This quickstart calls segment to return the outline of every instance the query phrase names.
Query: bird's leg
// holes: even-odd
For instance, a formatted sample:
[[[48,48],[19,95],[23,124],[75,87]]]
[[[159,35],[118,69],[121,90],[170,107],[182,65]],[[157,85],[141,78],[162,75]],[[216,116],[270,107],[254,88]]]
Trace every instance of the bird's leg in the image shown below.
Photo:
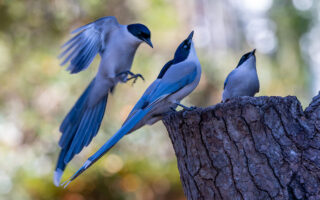
[[[131,71],[125,71],[121,72],[117,74],[116,73],[116,77],[118,77],[123,75],[128,76],[130,72]]]
[[[125,75],[126,78],[129,74],[131,77],[126,79],[127,80],[123,80],[123,82],[126,82],[132,79],[134,79],[133,84],[135,83],[138,78],[142,78],[140,79],[144,80],[144,77],[140,74],[134,74],[133,72],[129,71],[123,71],[125,72],[118,73],[116,76],[118,77],[124,75]]]
[[[175,104],[178,106],[179,106],[185,109],[186,110],[190,111],[196,109],[196,107],[195,106],[189,107],[186,106],[182,104],[176,102]]]

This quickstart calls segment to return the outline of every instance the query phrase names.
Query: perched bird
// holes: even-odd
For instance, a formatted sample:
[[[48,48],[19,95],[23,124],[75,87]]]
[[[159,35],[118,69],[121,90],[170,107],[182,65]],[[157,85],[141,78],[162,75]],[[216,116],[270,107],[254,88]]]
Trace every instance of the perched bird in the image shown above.
[[[224,83],[224,89],[222,97],[222,101],[224,102],[229,99],[234,97],[241,96],[254,96],[258,91],[259,93],[259,81],[256,69],[256,67],[255,48],[254,50],[243,55],[240,60],[237,66],[227,77]]]
[[[151,125],[163,118],[163,115],[174,109],[179,105],[185,108],[187,108],[179,102],[185,97],[193,91],[199,83],[201,75],[201,66],[199,61],[192,41],[193,30],[188,37],[180,44],[175,53],[174,58],[165,65],[160,72],[156,80],[148,87],[143,95],[134,107],[121,128],[92,156],[88,159],[80,169],[70,178],[65,187],[73,180],[86,170],[109,150],[125,135],[134,131],[147,124]]]
[[[86,146],[90,143],[92,139],[97,133],[104,115],[109,92],[112,92],[117,83],[122,82],[126,82],[134,77],[135,81],[139,77],[144,78],[139,74],[135,74],[130,71],[136,50],[143,41],[153,48],[150,38],[151,34],[149,30],[145,25],[140,24],[120,25],[115,17],[111,16],[101,18],[93,22],[76,29],[71,33],[78,33],[74,37],[64,44],[65,49],[60,56],[65,58],[61,65],[70,62],[68,69],[72,73],[77,73],[87,68],[99,52],[101,59],[99,68],[97,74],[69,112],[63,121],[60,127],[61,137],[59,143],[61,150],[54,175],[54,184],[58,186],[64,170],[68,162]]]

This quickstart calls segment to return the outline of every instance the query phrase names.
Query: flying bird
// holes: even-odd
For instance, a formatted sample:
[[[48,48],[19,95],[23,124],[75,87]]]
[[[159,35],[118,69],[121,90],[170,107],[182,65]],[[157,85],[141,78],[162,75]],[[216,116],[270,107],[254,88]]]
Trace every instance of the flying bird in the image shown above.
[[[126,82],[131,79],[144,78],[139,74],[135,74],[130,71],[136,50],[143,41],[153,48],[150,31],[144,24],[133,24],[125,25],[119,24],[116,18],[112,16],[108,16],[99,19],[93,22],[76,29],[72,33],[76,35],[63,45],[64,50],[59,56],[64,59],[61,65],[69,64],[68,69],[72,74],[77,73],[87,68],[98,53],[101,59],[98,71],[96,75],[64,119],[60,127],[60,131],[62,135],[59,142],[61,149],[54,174],[54,184],[58,186],[64,170],[68,162],[86,146],[90,143],[92,139],[97,133],[104,115],[107,102],[108,95],[119,82]]]
[[[224,83],[224,89],[222,97],[222,101],[224,102],[231,98],[239,96],[253,96],[257,93],[259,92],[259,81],[256,69],[256,65],[255,48],[254,50],[243,55],[240,60],[237,66],[234,70],[230,72],[226,79]]]
[[[157,78],[147,89],[130,113],[122,126],[98,151],[90,157],[78,171],[66,182],[65,187],[73,180],[81,174],[113,147],[122,137],[134,131],[147,124],[151,125],[158,121],[167,113],[174,109],[179,105],[185,107],[179,102],[193,91],[199,83],[201,75],[201,66],[199,61],[192,41],[193,30],[188,37],[180,44],[175,53],[174,58],[164,65]]]

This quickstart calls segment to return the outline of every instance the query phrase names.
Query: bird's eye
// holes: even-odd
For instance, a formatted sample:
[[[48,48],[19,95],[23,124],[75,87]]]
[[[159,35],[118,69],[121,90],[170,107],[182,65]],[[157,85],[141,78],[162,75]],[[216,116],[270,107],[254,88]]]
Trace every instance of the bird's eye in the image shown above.
[[[188,46],[186,44],[182,47],[186,49]]]

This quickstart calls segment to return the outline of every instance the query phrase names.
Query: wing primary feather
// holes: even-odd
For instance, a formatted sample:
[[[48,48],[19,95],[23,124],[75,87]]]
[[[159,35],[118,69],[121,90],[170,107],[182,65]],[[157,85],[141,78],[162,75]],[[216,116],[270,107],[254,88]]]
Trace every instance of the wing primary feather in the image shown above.
[[[61,63],[62,66],[69,62],[67,69],[71,74],[80,72],[81,71],[87,69],[90,64],[94,59],[99,52],[103,51],[106,44],[105,37],[110,34],[111,31],[119,27],[119,23],[117,21],[115,17],[110,16],[108,17],[104,17],[99,19],[95,21],[80,27],[70,33],[77,34],[73,37],[62,46],[62,48],[67,48],[57,57],[61,58],[66,57]]]
[[[95,41],[87,41],[78,54],[74,59],[73,58],[70,65],[67,69],[71,71],[71,73],[76,73],[87,68],[94,58],[98,51],[97,46],[96,48],[97,42]]]
[[[68,51],[70,51],[71,50],[72,46],[70,49],[70,50],[69,49],[65,50],[66,51],[62,53],[60,58],[64,57],[67,53],[69,53],[69,54],[63,61],[60,65],[62,66],[66,64],[69,61],[74,58],[79,51],[80,51],[79,46],[81,45],[77,44],[74,44],[76,45],[71,52],[67,52]]]
[[[92,23],[89,23],[80,27],[75,29],[76,30],[71,31],[71,34],[74,34],[85,30],[86,29],[91,28],[88,26],[90,26],[95,22],[90,22]]]
[[[65,50],[63,50],[63,52],[59,55],[59,59],[60,58],[64,57],[67,53],[71,52],[72,49],[74,50],[72,52],[74,52],[76,48],[76,47],[80,47],[82,42],[80,37],[79,39],[78,37],[78,39],[71,43],[67,46],[65,46]]]
[[[76,39],[80,39],[80,38],[82,35],[82,33],[80,33],[76,35],[69,40],[61,46],[61,48],[65,48],[67,46],[71,43],[75,42]]]

